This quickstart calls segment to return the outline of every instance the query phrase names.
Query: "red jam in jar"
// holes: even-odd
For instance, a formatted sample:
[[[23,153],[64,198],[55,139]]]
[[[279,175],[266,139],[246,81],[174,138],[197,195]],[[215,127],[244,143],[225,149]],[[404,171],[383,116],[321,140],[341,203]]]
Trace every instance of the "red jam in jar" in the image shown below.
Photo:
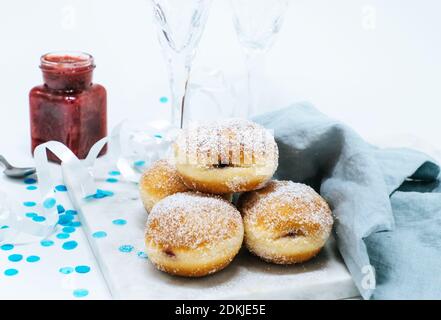
[[[34,87],[29,93],[30,107],[30,121],[32,145],[32,152],[40,144],[53,140],[61,142],[74,152],[79,159],[84,159],[93,145],[99,140],[107,135],[107,96],[105,88],[101,85],[92,83],[92,77],[95,66],[93,57],[89,54],[78,52],[56,52],[46,54],[41,57],[41,68],[43,75],[44,84]],[[49,159],[59,163],[58,158],[50,153]],[[106,153],[105,148],[100,155]]]

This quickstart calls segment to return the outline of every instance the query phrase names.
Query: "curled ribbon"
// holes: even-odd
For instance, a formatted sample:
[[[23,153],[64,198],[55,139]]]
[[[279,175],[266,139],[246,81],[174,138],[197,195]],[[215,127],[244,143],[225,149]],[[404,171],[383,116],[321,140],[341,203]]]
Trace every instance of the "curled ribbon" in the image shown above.
[[[41,222],[36,222],[30,219],[26,219],[18,214],[20,210],[15,203],[6,194],[0,193],[0,242],[6,242],[13,243],[13,239],[20,233],[41,237],[47,237],[53,232],[58,222],[57,204],[54,179],[51,174],[51,168],[46,151],[50,151],[60,159],[63,180],[69,187],[69,192],[78,193],[84,198],[95,195],[97,191],[93,171],[96,160],[103,147],[108,143],[110,157],[126,181],[138,183],[141,173],[136,164],[141,162],[147,165],[153,161],[162,157],[167,153],[174,138],[175,133],[170,126],[162,125],[162,131],[156,126],[151,126],[147,130],[138,132],[126,130],[130,133],[124,132],[126,121],[123,121],[114,128],[109,136],[102,139],[95,143],[90,150],[85,160],[79,160],[72,151],[60,142],[52,141],[39,145],[34,152],[34,159],[39,183],[40,201],[36,208],[45,219]],[[147,134],[152,131],[161,132],[156,134]],[[74,207],[78,207],[78,203],[73,203]]]
[[[133,129],[133,124],[127,121],[123,121],[114,128],[109,138],[109,148],[112,159],[114,161],[124,180],[135,183],[138,183],[144,168],[148,166],[153,162],[159,159],[167,157],[171,150],[171,146],[179,130],[171,126],[166,122],[161,122],[151,123],[139,130]]]
[[[107,142],[107,137],[96,143],[91,149],[87,158],[83,164],[70,149],[60,142],[52,141],[39,145],[34,152],[34,158],[39,182],[40,200],[35,209],[44,220],[36,222],[30,219],[26,219],[19,214],[20,210],[15,203],[5,194],[0,194],[0,225],[3,225],[0,230],[0,242],[6,242],[13,243],[17,235],[21,233],[39,237],[47,237],[53,232],[58,221],[57,201],[55,191],[55,183],[51,173],[51,169],[47,156],[47,151],[50,151],[58,157],[61,161],[61,166],[64,178],[66,177],[65,172],[75,172],[75,175],[69,175],[69,185],[73,187],[76,192],[81,192],[84,197],[95,194],[96,192],[96,186],[89,166],[93,166],[96,158],[101,150]]]

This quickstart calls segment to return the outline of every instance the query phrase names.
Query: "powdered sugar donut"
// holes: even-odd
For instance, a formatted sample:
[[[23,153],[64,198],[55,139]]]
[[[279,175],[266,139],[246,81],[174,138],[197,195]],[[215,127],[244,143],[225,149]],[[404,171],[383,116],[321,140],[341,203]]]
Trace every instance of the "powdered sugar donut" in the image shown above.
[[[175,154],[174,160],[177,170],[183,181],[189,188],[202,192],[217,194],[240,192],[253,190],[261,188],[270,180],[278,165],[278,149],[273,136],[268,130],[253,122],[242,119],[231,119],[218,122],[192,126],[184,130],[178,138],[174,146]]]
[[[238,206],[243,216],[245,232],[245,244],[251,252],[269,262],[280,264],[290,264],[303,262],[312,258],[319,252],[326,242],[331,232],[333,223],[332,214],[326,201],[309,186],[289,181],[271,181],[265,188],[244,194],[240,197]]]
[[[158,269],[174,275],[193,277],[199,277],[214,273],[226,267],[235,257],[242,245],[244,230],[241,215],[233,205],[219,196],[213,196],[192,192],[174,194],[162,200],[154,206],[148,218],[146,229],[146,251],[150,260]]]
[[[168,160],[158,160],[144,172],[140,180],[139,186],[141,199],[147,212],[150,212],[153,207],[157,202],[170,195],[180,192],[184,192],[189,190],[182,181],[175,168]]]

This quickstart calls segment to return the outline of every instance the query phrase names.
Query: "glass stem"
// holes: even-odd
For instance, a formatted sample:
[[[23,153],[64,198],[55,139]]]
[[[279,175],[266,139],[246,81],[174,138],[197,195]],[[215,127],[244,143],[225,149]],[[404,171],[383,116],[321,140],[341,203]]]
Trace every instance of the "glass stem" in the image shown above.
[[[264,52],[252,50],[246,52],[247,73],[248,89],[248,106],[247,117],[250,118],[255,115],[259,111],[260,101],[261,95],[259,94],[262,89],[262,81],[265,68],[265,56]]]
[[[171,116],[171,124],[178,128],[182,128],[184,123],[185,100],[187,85],[189,78],[191,63],[190,64],[191,58],[184,54],[177,54],[173,53],[169,56],[168,63],[170,78],[171,100],[172,105]]]

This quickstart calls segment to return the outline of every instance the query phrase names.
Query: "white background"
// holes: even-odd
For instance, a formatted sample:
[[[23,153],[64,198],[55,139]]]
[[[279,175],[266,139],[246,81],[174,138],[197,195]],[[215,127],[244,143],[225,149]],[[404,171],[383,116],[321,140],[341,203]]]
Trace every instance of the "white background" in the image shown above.
[[[441,2],[436,0],[292,0],[279,38],[267,57],[267,77],[265,85],[266,105],[275,109],[295,101],[307,100],[315,104],[322,111],[351,125],[365,137],[394,133],[409,133],[425,139],[435,145],[441,146],[439,141],[441,106]],[[157,39],[149,0],[18,0],[12,1],[0,0],[0,127],[3,134],[0,138],[0,151],[16,162],[29,162],[28,90],[41,82],[41,73],[38,67],[40,54],[55,50],[81,50],[93,54],[96,59],[95,81],[107,86],[109,97],[109,120],[111,125],[126,117],[144,117],[146,121],[157,115],[157,109],[169,107],[158,103],[159,96],[168,95],[167,74]],[[195,67],[207,67],[221,69],[230,80],[245,76],[244,58],[233,28],[228,0],[214,0],[208,23],[195,60]]]
[[[366,138],[395,134],[417,136],[440,149],[441,82],[441,2],[436,0],[292,0],[283,27],[275,45],[267,56],[267,78],[262,90],[267,108],[276,109],[296,101],[310,101],[324,112],[350,125]],[[0,153],[20,165],[31,165],[28,108],[28,92],[33,86],[41,83],[41,73],[38,67],[40,54],[56,50],[81,50],[93,54],[96,59],[95,81],[104,85],[108,90],[109,123],[111,127],[124,118],[143,118],[147,121],[166,114],[168,105],[159,103],[159,97],[169,95],[166,70],[159,46],[148,0],[0,0]],[[78,231],[79,250],[74,255],[64,256],[54,251],[52,255],[41,253],[42,261],[34,276],[28,275],[25,282],[8,279],[1,286],[0,297],[72,297],[71,288],[63,284],[57,271],[59,266],[79,263],[91,265],[94,271],[78,281],[80,286],[90,284],[91,298],[108,297],[82,231]],[[245,76],[243,53],[234,32],[228,0],[215,0],[195,62],[195,68],[207,67],[221,69],[232,82]],[[2,178],[2,189],[11,191],[25,188],[10,185]],[[46,279],[43,291],[41,279]]]

